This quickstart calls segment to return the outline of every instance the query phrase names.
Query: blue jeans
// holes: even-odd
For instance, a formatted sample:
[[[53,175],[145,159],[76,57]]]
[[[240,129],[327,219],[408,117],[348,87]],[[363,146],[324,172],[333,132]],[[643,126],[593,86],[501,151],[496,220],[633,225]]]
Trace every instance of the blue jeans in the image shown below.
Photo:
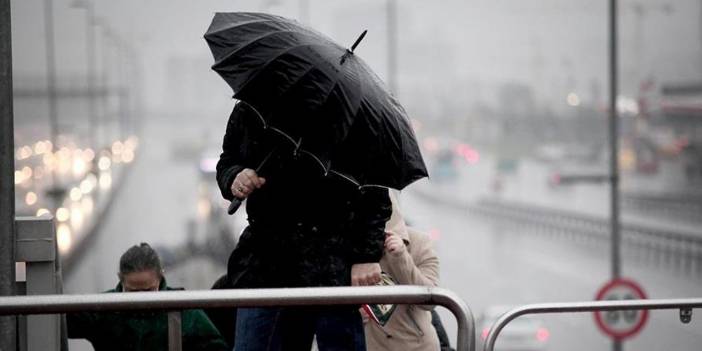
[[[315,334],[319,351],[366,351],[364,331],[361,316],[357,309],[346,306],[344,307],[302,307],[238,308],[237,313],[235,346],[234,351],[310,351]]]

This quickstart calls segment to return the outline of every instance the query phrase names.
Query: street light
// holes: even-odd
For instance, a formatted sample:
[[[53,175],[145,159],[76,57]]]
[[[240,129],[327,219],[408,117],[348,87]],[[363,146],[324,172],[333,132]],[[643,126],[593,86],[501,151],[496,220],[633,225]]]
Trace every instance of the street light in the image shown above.
[[[100,107],[101,124],[99,128],[102,142],[107,145],[111,144],[110,133],[109,127],[111,123],[109,111],[108,98],[109,89],[108,84],[109,67],[113,65],[110,61],[110,56],[107,43],[110,36],[113,35],[111,30],[107,24],[106,20],[100,16],[96,16],[93,24],[100,34],[100,55],[101,53],[99,82],[100,90]]]
[[[53,4],[52,0],[45,0],[44,3],[45,37],[45,47],[47,74],[47,82],[50,129],[50,140],[54,146],[58,145],[57,142],[58,128],[56,86],[55,42],[54,37]]]
[[[97,150],[98,146],[96,140],[96,131],[97,107],[94,97],[96,86],[96,65],[95,42],[95,31],[93,27],[95,20],[94,6],[92,2],[88,0],[74,0],[70,6],[74,8],[84,9],[86,12],[86,24],[85,29],[86,41],[87,79],[89,107],[88,126],[88,144],[92,149]]]
[[[55,49],[53,11],[53,0],[44,0],[44,7],[45,33],[45,47],[47,74],[47,82],[49,114],[50,139],[52,144],[56,149],[58,146],[58,118],[56,88],[56,74]],[[60,198],[56,196],[61,196],[65,191],[59,183],[57,175],[54,171],[50,172],[51,180],[51,187],[47,192],[52,201],[51,205],[52,211],[58,207]]]
[[[116,33],[108,28],[104,28],[105,40],[105,57],[107,57],[107,44],[110,43],[114,54],[114,62],[112,65],[116,70],[116,72],[113,71],[113,77],[115,77],[115,81],[113,86],[119,100],[119,105],[117,111],[117,121],[118,125],[117,138],[119,140],[124,140],[126,137],[125,123],[126,113],[124,97],[125,76],[126,72],[124,65],[125,65],[124,43]],[[109,67],[106,63],[105,67]]]

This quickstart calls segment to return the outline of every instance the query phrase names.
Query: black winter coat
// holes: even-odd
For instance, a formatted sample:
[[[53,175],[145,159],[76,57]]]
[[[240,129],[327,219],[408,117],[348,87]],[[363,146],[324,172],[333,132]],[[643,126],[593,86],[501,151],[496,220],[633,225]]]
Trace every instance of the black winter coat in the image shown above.
[[[244,288],[265,287],[336,286],[350,285],[350,267],[356,263],[378,262],[382,255],[384,239],[384,227],[391,214],[391,205],[387,189],[375,188],[360,190],[352,183],[337,177],[325,177],[318,165],[303,158],[294,156],[293,149],[263,129],[257,115],[246,104],[240,103],[235,106],[229,119],[223,143],[223,151],[217,165],[217,180],[223,197],[230,200],[234,197],[230,189],[237,174],[245,168],[256,169],[263,158],[274,148],[274,153],[258,174],[266,179],[265,185],[253,191],[247,200],[246,207],[249,223],[228,261],[228,274],[231,286]]]

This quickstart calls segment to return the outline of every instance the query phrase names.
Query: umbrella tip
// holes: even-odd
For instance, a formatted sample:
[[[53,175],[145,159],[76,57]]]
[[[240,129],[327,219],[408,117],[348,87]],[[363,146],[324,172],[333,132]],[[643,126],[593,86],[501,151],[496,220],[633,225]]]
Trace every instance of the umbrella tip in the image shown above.
[[[345,54],[341,57],[340,64],[341,65],[343,65],[348,57],[353,54],[355,49],[365,36],[367,34],[367,30],[364,30],[356,40],[349,50],[347,49]]]
[[[350,52],[353,53],[355,49],[365,36],[366,35],[368,30],[364,30],[356,40],[350,49]]]

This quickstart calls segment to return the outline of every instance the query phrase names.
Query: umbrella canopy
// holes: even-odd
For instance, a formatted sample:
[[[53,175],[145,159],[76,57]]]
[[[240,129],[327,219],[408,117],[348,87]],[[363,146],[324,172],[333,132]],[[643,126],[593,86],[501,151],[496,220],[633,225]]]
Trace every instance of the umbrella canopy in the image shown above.
[[[401,189],[416,180],[428,175],[406,112],[373,71],[350,49],[346,49],[325,36],[290,19],[262,13],[216,13],[205,36],[215,60],[213,67],[233,89],[235,98],[248,104],[259,116],[263,126],[280,134],[285,141],[294,144],[295,152],[313,158],[324,174],[338,175],[360,186],[376,185]]]

